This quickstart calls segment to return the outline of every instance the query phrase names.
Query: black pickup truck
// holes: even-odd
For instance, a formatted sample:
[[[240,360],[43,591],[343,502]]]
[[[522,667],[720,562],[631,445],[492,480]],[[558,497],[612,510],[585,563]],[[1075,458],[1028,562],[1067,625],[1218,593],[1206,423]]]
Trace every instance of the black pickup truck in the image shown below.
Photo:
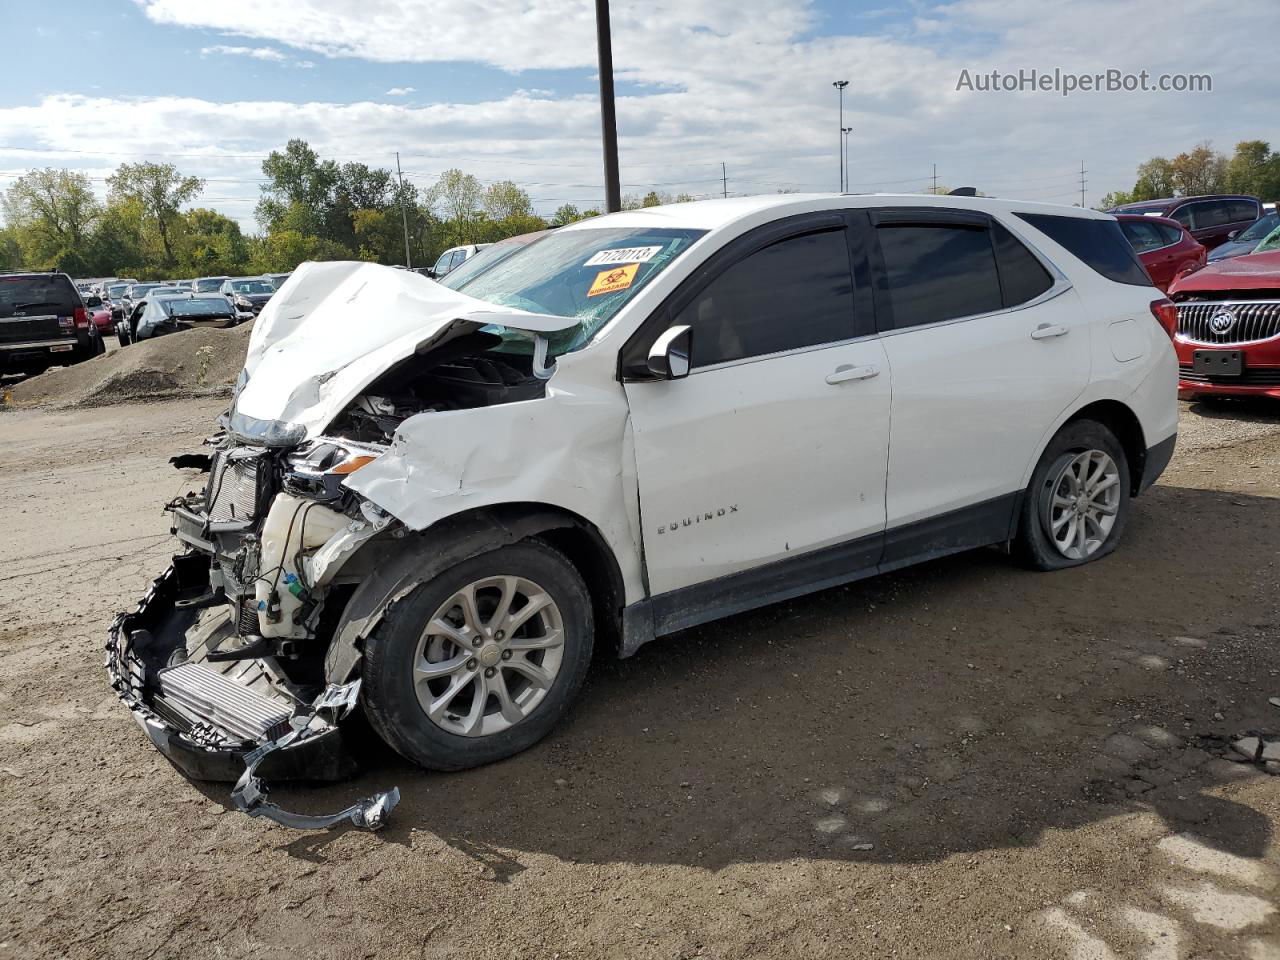
[[[105,346],[93,320],[71,278],[63,273],[39,273],[0,274],[0,373],[36,373],[54,365],[69,365],[103,354]]]

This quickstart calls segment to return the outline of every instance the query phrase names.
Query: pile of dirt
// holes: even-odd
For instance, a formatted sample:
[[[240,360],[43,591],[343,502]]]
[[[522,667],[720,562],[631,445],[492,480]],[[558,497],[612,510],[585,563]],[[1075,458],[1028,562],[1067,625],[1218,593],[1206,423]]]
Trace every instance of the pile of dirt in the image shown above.
[[[143,341],[79,364],[51,370],[14,386],[11,399],[15,406],[39,406],[60,407],[96,406],[150,399],[229,394],[244,364],[252,322],[229,329],[202,328]]]

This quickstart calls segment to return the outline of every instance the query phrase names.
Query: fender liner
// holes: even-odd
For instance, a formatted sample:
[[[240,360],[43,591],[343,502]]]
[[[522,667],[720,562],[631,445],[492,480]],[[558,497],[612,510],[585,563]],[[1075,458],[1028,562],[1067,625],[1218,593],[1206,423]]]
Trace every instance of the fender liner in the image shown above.
[[[417,533],[406,533],[389,541],[378,541],[387,555],[355,590],[348,602],[325,656],[325,676],[329,682],[342,684],[351,678],[362,656],[363,642],[383,618],[392,605],[423,583],[428,582],[446,570],[472,557],[550,530],[579,526],[579,522],[570,514],[552,509],[537,509],[503,517],[503,511],[485,509],[475,513],[448,518]]]

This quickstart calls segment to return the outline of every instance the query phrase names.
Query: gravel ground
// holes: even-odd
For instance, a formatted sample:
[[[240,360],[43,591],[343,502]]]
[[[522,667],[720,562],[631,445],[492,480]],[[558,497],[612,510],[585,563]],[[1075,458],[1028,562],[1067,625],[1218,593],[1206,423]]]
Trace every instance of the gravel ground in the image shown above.
[[[321,812],[394,782],[405,796],[387,831],[292,832],[228,810],[226,786],[191,784],[162,759],[106,688],[101,649],[110,616],[135,601],[171,550],[161,503],[196,482],[165,463],[208,431],[222,402],[208,399],[76,410],[0,412],[0,528],[6,532],[0,610],[0,957],[862,958],[913,957],[1178,960],[1279,958],[1280,781],[1225,758],[1227,738],[1241,731],[1280,729],[1276,626],[1280,618],[1280,416],[1273,407],[1184,405],[1180,451],[1160,484],[1137,502],[1122,548],[1102,563],[1051,575],[1023,572],[996,551],[979,551],[737,617],[652,644],[631,660],[596,663],[580,706],[554,735],[517,759],[458,775],[423,774],[391,756],[371,756],[368,772],[352,783],[276,791],[283,804]]]

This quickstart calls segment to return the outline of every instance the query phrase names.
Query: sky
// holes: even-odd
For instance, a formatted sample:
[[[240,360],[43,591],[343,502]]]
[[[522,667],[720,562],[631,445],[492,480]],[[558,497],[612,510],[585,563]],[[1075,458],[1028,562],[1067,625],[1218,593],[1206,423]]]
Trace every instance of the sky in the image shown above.
[[[841,119],[835,80],[845,80],[843,125],[848,128],[848,188],[855,192],[920,192],[937,182],[1019,199],[1078,204],[1083,161],[1086,203],[1132,185],[1137,164],[1154,155],[1171,156],[1206,140],[1227,153],[1243,138],[1279,142],[1271,40],[1280,26],[1277,0],[965,0],[887,4],[878,0],[611,0],[620,160],[624,192],[669,191],[708,196],[730,194],[836,190],[839,186]],[[120,161],[164,160],[207,181],[199,206],[213,207],[253,228],[263,156],[297,136],[324,156],[394,168],[397,149],[407,177],[425,190],[445,168],[458,167],[486,183],[509,178],[526,189],[544,216],[566,201],[583,208],[603,205],[603,188],[593,0],[82,0],[0,0],[0,21],[6,25],[5,79],[0,88],[0,189],[30,167],[68,167],[86,172],[98,189]],[[1103,71],[1210,74],[1212,92],[990,92],[957,88],[961,77],[1021,70],[1091,74]]]

